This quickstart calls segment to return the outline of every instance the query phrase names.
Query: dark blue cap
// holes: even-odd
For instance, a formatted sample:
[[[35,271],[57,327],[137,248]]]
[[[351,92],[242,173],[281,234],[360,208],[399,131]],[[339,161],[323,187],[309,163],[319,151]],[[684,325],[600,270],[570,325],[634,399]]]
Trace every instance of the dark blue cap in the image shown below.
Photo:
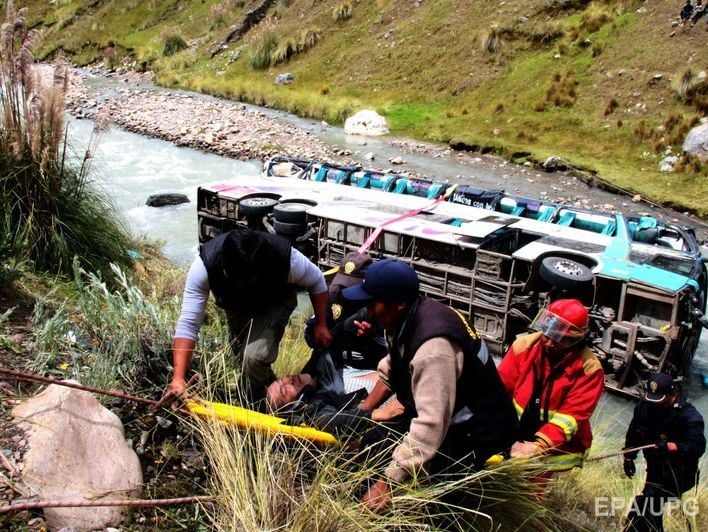
[[[650,402],[660,402],[664,400],[667,395],[673,395],[675,391],[674,385],[672,377],[664,373],[652,373],[649,377],[646,384],[646,391],[644,399]]]
[[[419,285],[419,279],[414,269],[409,265],[400,261],[391,259],[384,259],[374,263],[366,269],[362,283],[342,291],[343,296],[347,299],[357,301],[378,300],[388,302],[409,302],[414,300],[418,297]]]

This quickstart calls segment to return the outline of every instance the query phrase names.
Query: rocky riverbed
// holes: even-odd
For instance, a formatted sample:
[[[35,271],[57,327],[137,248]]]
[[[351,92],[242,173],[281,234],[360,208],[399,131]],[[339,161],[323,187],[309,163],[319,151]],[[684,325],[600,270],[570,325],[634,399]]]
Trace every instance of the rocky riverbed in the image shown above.
[[[458,170],[452,180],[486,188],[503,188],[509,192],[546,199],[583,208],[639,214],[650,213],[655,216],[696,227],[700,239],[708,237],[708,224],[692,215],[655,207],[636,196],[609,193],[594,186],[593,179],[563,168],[563,161],[555,161],[555,167],[539,168],[529,163],[518,165],[493,156],[454,150],[448,147],[393,137],[385,139],[386,145],[399,151],[403,156],[383,159],[370,151],[364,136],[354,150],[327,144],[309,128],[299,127],[271,116],[262,110],[233,101],[180,90],[171,90],[153,85],[151,73],[139,73],[130,71],[108,72],[98,66],[90,69],[69,69],[67,97],[67,111],[74,116],[112,123],[126,130],[176,144],[243,160],[267,158],[278,154],[317,159],[334,163],[357,163],[414,176],[421,174],[406,164],[406,158],[422,157],[447,162]],[[54,66],[42,65],[42,72],[49,73]],[[330,126],[324,122],[319,125],[323,131]]]

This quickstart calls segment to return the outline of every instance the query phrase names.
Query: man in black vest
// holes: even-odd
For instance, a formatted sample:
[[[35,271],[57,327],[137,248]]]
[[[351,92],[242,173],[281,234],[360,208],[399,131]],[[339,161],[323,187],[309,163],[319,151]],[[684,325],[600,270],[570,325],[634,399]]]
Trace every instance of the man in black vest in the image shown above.
[[[359,408],[371,411],[393,392],[404,407],[404,413],[389,426],[404,435],[383,475],[364,494],[361,501],[375,510],[388,506],[391,499],[390,482],[401,482],[424,471],[430,473],[449,470],[450,465],[482,467],[489,456],[507,450],[514,440],[517,421],[512,403],[502,384],[491,356],[475,330],[459,312],[441,303],[419,295],[419,280],[413,268],[400,261],[385,259],[368,266],[362,284],[343,290],[344,297],[367,304],[367,310],[384,328],[389,354],[381,360],[378,367],[380,382]]]
[[[283,238],[267,233],[243,228],[230,231],[203,244],[187,275],[182,308],[174,336],[172,348],[174,371],[165,395],[180,395],[186,387],[185,376],[189,368],[210,292],[215,296],[216,304],[226,312],[233,351],[238,363],[242,363],[242,377],[246,392],[253,400],[262,397],[266,386],[276,379],[270,366],[278,356],[278,347],[290,317],[297,304],[296,291],[298,287],[307,289],[314,309],[315,321],[312,334],[315,342],[325,347],[331,342],[331,335],[327,327],[327,287],[323,275],[317,267]]]
[[[663,531],[663,505],[671,499],[680,498],[683,493],[696,485],[698,481],[698,462],[705,450],[704,421],[697,409],[677,392],[671,376],[663,373],[652,373],[647,382],[647,392],[643,400],[637,404],[626,435],[625,450],[653,443],[656,447],[643,450],[647,466],[646,482],[642,491],[633,501],[624,530],[630,532]],[[624,454],[624,473],[631,479],[636,472],[635,461],[638,451]]]

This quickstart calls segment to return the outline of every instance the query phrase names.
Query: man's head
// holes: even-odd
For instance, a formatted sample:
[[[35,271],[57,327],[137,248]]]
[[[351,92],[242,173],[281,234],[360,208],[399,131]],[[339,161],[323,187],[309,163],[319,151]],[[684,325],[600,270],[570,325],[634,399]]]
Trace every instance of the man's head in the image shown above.
[[[651,373],[646,382],[645,394],[643,399],[659,409],[667,408],[673,405],[677,395],[673,380],[670,375],[663,373]]]
[[[417,299],[419,294],[419,279],[414,269],[409,265],[400,261],[391,259],[383,259],[373,264],[367,268],[362,283],[343,290],[342,294],[347,299],[366,304],[370,314],[375,317],[384,328],[392,328],[399,322],[409,305]]]
[[[542,341],[547,354],[563,354],[581,342],[587,334],[589,323],[588,311],[578,299],[559,299],[550,304],[548,308],[542,309],[531,324],[531,328],[542,333]]]
[[[313,386],[315,381],[311,375],[304,373],[294,375],[284,376],[270,384],[266,390],[266,401],[268,405],[272,410],[276,410],[286,405],[294,402],[299,398],[303,391],[308,386]]]

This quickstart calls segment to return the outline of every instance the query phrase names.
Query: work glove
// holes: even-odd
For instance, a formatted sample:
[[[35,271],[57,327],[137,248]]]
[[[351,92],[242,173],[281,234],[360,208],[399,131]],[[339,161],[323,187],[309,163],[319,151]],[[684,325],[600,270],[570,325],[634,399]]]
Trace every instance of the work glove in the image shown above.
[[[633,460],[629,458],[625,458],[623,464],[624,471],[625,475],[629,478],[633,478],[636,472],[636,468],[634,460]]]
[[[665,456],[669,454],[677,451],[677,446],[674,442],[670,442],[665,440],[660,440],[655,443],[656,447],[656,451],[657,455],[661,456]]]

